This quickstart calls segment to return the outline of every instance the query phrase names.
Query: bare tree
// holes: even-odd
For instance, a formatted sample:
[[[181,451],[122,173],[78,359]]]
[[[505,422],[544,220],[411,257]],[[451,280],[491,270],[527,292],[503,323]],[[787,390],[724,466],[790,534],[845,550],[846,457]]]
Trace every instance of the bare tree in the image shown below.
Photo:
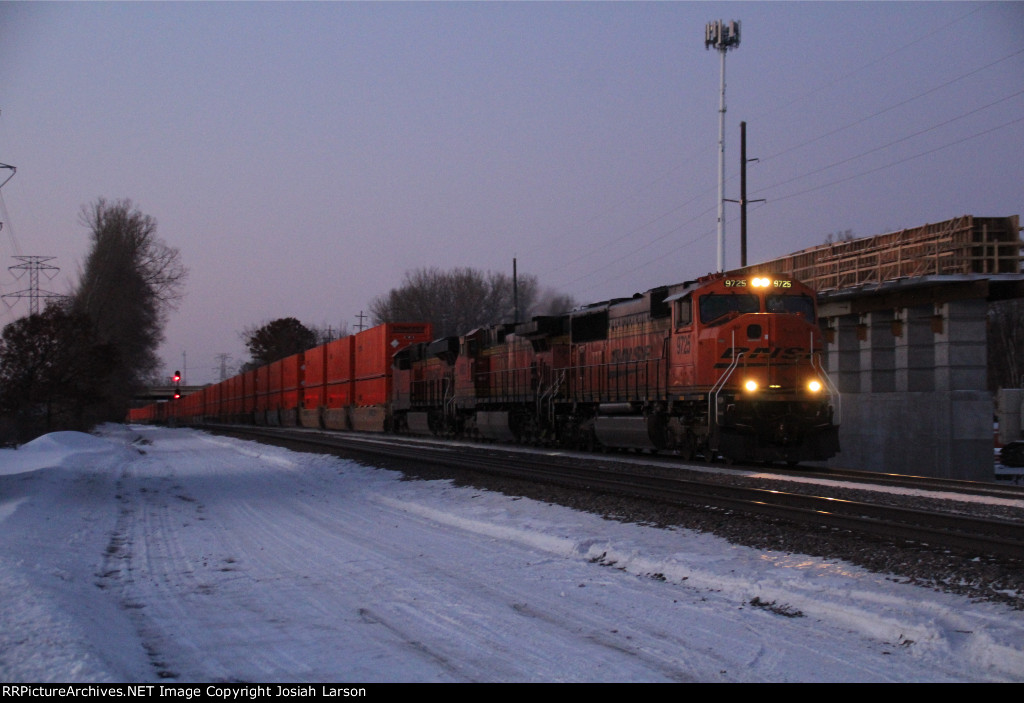
[[[431,322],[438,337],[464,333],[477,327],[515,320],[514,284],[512,278],[504,273],[484,272],[470,268],[458,268],[446,271],[436,268],[416,268],[406,272],[402,285],[371,301],[370,311],[375,323],[424,321]],[[519,320],[527,320],[534,314],[551,314],[551,307],[571,306],[571,300],[548,289],[542,292],[535,276],[520,276],[518,282]]]
[[[168,310],[173,309],[180,298],[187,271],[182,264],[178,250],[166,245],[156,234],[156,220],[136,209],[130,200],[110,202],[100,198],[93,205],[82,207],[81,222],[90,229],[92,243],[73,303],[73,309],[88,316],[93,322],[97,339],[117,350],[117,365],[110,390],[111,405],[108,414],[114,420],[122,417],[132,394],[160,364],[154,352],[163,338],[163,328]]]

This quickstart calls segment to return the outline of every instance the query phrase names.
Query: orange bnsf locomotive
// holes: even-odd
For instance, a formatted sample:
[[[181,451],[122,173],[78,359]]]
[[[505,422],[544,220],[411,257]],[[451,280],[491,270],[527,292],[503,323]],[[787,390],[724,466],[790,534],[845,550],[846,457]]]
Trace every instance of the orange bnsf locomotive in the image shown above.
[[[174,401],[131,411],[128,421],[237,422],[344,430],[388,431],[550,444],[581,448],[613,447],[672,451],[688,458],[797,462],[830,458],[838,451],[837,394],[819,362],[823,348],[813,290],[789,277],[714,274],[695,281],[656,288],[633,297],[590,305],[564,315],[536,317],[527,323],[493,325],[458,336],[433,340],[429,323],[388,323],[250,371]]]
[[[410,346],[395,356],[391,419],[397,431],[533,442],[552,442],[580,448],[617,447],[675,451],[688,458],[698,454],[710,459],[720,455],[729,460],[795,462],[831,458],[838,450],[838,427],[833,418],[838,396],[819,362],[823,347],[817,322],[815,292],[789,277],[716,275],[590,306],[562,316],[538,317],[527,323],[497,325],[463,335]]]

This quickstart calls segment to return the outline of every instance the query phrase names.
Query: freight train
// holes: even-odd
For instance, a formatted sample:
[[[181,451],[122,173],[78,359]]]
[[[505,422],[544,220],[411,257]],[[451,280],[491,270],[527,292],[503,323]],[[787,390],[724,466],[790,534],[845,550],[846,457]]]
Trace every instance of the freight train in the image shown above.
[[[434,339],[427,323],[388,323],[236,376],[184,398],[131,411],[129,421],[232,422],[474,438],[586,448],[626,448],[673,452],[687,458],[795,462],[827,459],[838,452],[839,395],[822,366],[823,343],[813,290],[787,276],[713,274],[702,278],[580,308],[569,313],[483,327],[455,337]]]

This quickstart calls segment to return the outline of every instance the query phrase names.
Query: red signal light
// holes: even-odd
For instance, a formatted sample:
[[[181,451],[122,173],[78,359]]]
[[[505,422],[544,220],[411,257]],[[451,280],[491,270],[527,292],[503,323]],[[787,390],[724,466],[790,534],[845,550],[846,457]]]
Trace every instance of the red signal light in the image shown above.
[[[172,379],[174,383],[179,383],[181,379],[181,375],[179,371],[176,370],[173,375]]]

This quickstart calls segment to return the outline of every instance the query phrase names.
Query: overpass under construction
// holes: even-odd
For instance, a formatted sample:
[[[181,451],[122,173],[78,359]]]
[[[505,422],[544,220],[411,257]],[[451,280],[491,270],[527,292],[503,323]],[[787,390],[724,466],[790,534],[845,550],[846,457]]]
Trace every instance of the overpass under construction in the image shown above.
[[[828,463],[895,473],[987,481],[993,479],[993,399],[987,384],[987,313],[990,302],[1024,297],[1019,217],[977,217],[966,215],[943,222],[876,236],[827,244],[745,268],[744,273],[787,273],[814,287],[818,293],[821,324],[826,342],[827,366],[841,393],[840,454]]]

